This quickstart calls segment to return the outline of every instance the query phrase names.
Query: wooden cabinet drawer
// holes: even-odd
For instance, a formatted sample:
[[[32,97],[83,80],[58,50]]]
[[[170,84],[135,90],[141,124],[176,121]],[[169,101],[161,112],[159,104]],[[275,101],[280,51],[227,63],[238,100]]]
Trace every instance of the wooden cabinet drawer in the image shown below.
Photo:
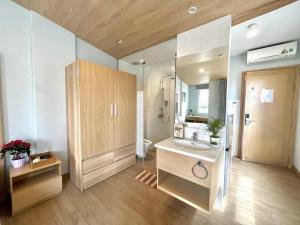
[[[39,203],[45,200],[54,196],[62,191],[62,177],[54,173],[52,176],[50,172],[45,174],[41,175],[19,182],[21,184],[14,184],[14,188],[11,193],[12,207],[12,214],[14,215],[20,211],[28,207]]]
[[[114,164],[114,168],[116,174],[117,173],[135,164],[136,163],[136,159],[135,154],[133,154],[129,156],[120,160],[115,162]]]
[[[192,170],[193,166],[199,161],[199,159],[172,152],[164,150],[158,149],[157,150],[157,168],[173,174],[180,177],[191,181],[197,184],[199,184],[208,188],[210,188],[211,184],[211,176],[212,168],[210,163],[204,162],[204,166],[205,166],[208,172],[208,174],[207,178],[203,179],[198,178],[193,175]],[[204,169],[197,166],[195,169],[195,173],[200,177],[204,177],[205,175],[205,171]]]
[[[86,174],[93,171],[93,170],[98,169],[107,165],[111,163],[113,163],[114,159],[114,152],[107,152],[109,153],[102,154],[89,159],[82,161],[82,173],[85,174]]]
[[[92,171],[88,173],[83,175],[83,188],[86,189],[91,186],[113,175],[114,173],[114,167],[113,163],[110,164]]]
[[[114,151],[114,161],[117,161],[121,159],[131,155],[134,154],[136,149],[135,150],[135,145],[131,145],[126,147],[125,147]]]
[[[92,171],[100,168],[112,163],[129,156],[135,153],[135,145],[132,145],[106,153],[96,156],[92,158],[88,159],[82,161],[82,173],[85,174],[92,172]]]
[[[111,163],[100,168],[94,170],[83,175],[83,189],[86,189],[91,186],[125,169],[135,164],[136,163],[135,154],[132,154],[129,156],[121,159],[117,161]]]

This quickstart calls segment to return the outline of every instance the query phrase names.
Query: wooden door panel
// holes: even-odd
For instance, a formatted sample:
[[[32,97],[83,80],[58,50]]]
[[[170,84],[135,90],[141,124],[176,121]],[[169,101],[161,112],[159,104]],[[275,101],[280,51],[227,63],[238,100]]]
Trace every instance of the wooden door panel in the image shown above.
[[[113,116],[111,113],[111,106],[113,103],[113,72],[111,69],[98,65],[82,61],[80,61],[80,101],[81,123],[82,151],[82,160],[113,150],[114,149],[113,134]]]
[[[119,148],[136,143],[136,76],[125,73],[126,72],[116,71],[114,81],[114,98],[115,108],[114,127],[115,149]]]
[[[293,69],[275,69],[260,71],[246,72],[245,105],[245,114],[249,114],[251,122],[246,125],[244,120],[243,139],[243,159],[251,161],[284,166],[288,165],[289,150],[291,126],[291,121],[295,74],[295,70]],[[261,96],[262,89],[274,89],[273,102],[269,103],[265,103],[261,101]]]

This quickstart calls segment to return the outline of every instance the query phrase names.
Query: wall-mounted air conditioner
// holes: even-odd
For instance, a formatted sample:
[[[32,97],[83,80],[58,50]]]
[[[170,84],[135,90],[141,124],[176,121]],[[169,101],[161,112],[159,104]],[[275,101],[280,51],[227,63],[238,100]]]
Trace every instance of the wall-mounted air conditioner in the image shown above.
[[[263,48],[249,51],[247,53],[247,64],[250,64],[264,62],[276,60],[285,59],[289,59],[295,57],[295,56],[297,52],[297,41],[293,41],[293,42],[286,43],[268,47]]]

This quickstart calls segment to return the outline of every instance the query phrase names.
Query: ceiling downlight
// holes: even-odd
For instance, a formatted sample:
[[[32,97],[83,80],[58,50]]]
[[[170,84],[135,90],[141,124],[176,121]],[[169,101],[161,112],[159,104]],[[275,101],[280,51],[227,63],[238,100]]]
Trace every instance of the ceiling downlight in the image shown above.
[[[250,39],[258,35],[260,31],[259,30],[258,25],[257,23],[253,23],[247,26],[247,28],[248,30],[246,36],[249,40]]]
[[[188,9],[188,13],[190,14],[194,14],[198,11],[197,10],[196,6],[190,6]]]

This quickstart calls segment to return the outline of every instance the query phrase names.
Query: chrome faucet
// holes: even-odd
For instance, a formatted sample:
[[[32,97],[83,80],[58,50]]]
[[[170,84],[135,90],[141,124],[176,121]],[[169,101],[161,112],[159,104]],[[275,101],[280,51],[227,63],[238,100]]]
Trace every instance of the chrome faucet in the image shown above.
[[[192,139],[192,143],[195,143],[198,139],[198,132],[193,132]]]

